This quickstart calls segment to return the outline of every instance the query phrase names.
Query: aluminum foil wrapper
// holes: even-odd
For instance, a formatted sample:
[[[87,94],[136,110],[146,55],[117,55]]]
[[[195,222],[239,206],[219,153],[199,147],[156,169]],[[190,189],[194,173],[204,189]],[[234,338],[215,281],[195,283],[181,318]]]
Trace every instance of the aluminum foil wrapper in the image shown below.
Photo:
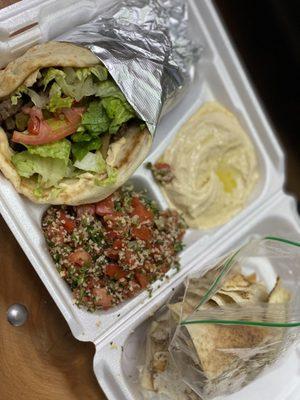
[[[125,0],[115,2],[107,8],[95,19],[59,37],[58,40],[69,41],[89,48],[103,63],[141,119],[146,122],[151,134],[154,134],[161,115],[169,110],[179,99],[192,78],[191,70],[200,57],[202,46],[195,43],[188,37],[188,8],[185,0]]]

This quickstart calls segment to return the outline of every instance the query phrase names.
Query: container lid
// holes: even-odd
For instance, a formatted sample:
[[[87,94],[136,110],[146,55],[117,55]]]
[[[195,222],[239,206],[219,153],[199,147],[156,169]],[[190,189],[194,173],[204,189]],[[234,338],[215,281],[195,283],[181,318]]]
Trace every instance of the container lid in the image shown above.
[[[36,44],[50,40],[58,36],[76,26],[87,22],[97,14],[106,5],[111,2],[108,0],[78,0],[75,2],[72,0],[27,0],[16,3],[1,10],[0,19],[0,68],[2,68],[9,62],[23,53],[30,47]]]

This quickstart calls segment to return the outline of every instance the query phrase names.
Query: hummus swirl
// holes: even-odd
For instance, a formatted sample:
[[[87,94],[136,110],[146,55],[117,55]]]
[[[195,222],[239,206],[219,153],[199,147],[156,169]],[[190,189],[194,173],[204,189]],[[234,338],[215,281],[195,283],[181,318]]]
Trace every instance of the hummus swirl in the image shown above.
[[[203,105],[182,127],[169,147],[165,151],[160,160],[170,165],[174,174],[174,179],[169,183],[164,184],[163,191],[170,205],[181,211],[188,225],[193,228],[208,229],[225,223],[244,207],[258,179],[257,159],[252,143],[234,115],[217,102],[208,102]]]

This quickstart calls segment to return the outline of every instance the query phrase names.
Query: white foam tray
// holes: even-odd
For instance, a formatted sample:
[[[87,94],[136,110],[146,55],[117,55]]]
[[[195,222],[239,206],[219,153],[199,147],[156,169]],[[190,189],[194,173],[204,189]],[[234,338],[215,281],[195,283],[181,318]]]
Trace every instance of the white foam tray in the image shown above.
[[[284,179],[284,158],[271,127],[234,51],[210,0],[189,0],[190,12],[190,26],[193,36],[201,41],[205,47],[204,55],[196,72],[194,81],[182,102],[162,119],[155,137],[153,147],[147,161],[154,160],[160,155],[181,126],[194,111],[205,101],[215,99],[222,103],[236,114],[254,144],[259,161],[260,179],[247,207],[228,223],[216,229],[204,231],[189,230],[185,238],[186,247],[181,256],[182,270],[176,274],[174,270],[169,273],[170,278],[162,284],[153,284],[153,295],[150,299],[146,291],[135,298],[109,311],[91,314],[74,306],[70,289],[60,277],[48,253],[40,227],[41,216],[46,207],[33,204],[17,194],[10,183],[0,176],[0,211],[29,259],[67,321],[74,336],[81,341],[93,341],[98,349],[95,358],[95,372],[101,384],[111,399],[132,399],[131,387],[121,398],[118,390],[122,391],[126,386],[126,382],[115,383],[113,389],[109,382],[111,366],[122,368],[120,360],[107,358],[104,364],[100,362],[103,356],[110,353],[105,350],[108,343],[118,337],[118,332],[126,327],[137,326],[138,322],[146,318],[150,309],[161,303],[173,286],[181,281],[193,268],[198,268],[209,258],[234,245],[241,236],[241,232],[255,223],[261,228],[260,222],[265,218],[268,208],[277,204],[290,210],[294,200],[285,197],[282,191]],[[49,0],[25,0],[0,11],[0,67],[36,43],[52,39],[76,25],[87,21],[100,11],[109,1],[93,0],[65,1]],[[149,173],[142,165],[133,176],[132,181],[136,187],[146,187],[163,209],[167,206],[162,194]],[[287,210],[286,225],[279,208],[268,220],[266,232],[273,234],[282,218],[283,226],[290,230],[289,218],[296,219],[296,215]],[[21,29],[32,24],[36,25],[20,34],[15,34]]]
[[[182,284],[184,277],[179,277],[150,303],[133,319],[128,320],[125,324],[115,331],[115,334],[97,346],[94,361],[94,370],[99,381],[108,398],[116,400],[143,400],[138,384],[138,370],[137,366],[141,348],[144,348],[146,332],[149,327],[153,314],[166,302],[175,288]],[[270,201],[266,202],[261,211],[260,218],[254,218],[246,225],[242,226],[240,230],[230,235],[230,241],[224,242],[210,251],[206,251],[199,260],[195,260],[194,264],[190,266],[190,272],[193,273],[201,270],[201,268],[212,263],[214,259],[231,250],[238,247],[253,234],[266,235],[270,233],[280,235],[284,231],[298,236],[300,232],[299,218],[296,211],[294,199],[281,193]],[[274,400],[299,400],[300,390],[300,345],[292,348],[273,371],[260,377],[237,393],[226,397],[226,400],[251,400],[255,399]]]

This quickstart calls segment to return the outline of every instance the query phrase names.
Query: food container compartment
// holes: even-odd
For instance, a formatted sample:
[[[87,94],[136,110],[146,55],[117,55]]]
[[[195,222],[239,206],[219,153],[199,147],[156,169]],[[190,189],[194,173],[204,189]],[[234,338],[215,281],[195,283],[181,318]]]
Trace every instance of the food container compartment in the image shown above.
[[[259,161],[260,179],[247,207],[229,222],[221,227],[208,231],[189,230],[185,238],[186,247],[181,256],[182,270],[154,292],[153,299],[168,288],[189,271],[199,257],[203,260],[203,255],[216,248],[220,249],[223,243],[232,238],[235,232],[239,232],[259,214],[272,198],[279,195],[283,182],[283,155],[268,123],[240,65],[218,18],[210,0],[200,1],[190,0],[190,25],[193,36],[200,39],[205,48],[199,67],[194,71],[195,79],[181,102],[170,112],[164,116],[159,126],[152,149],[147,161],[155,161],[170,142],[184,121],[206,100],[216,99],[234,112],[254,144]],[[99,342],[111,336],[112,332],[137,313],[151,301],[146,291],[129,301],[109,311],[92,313],[79,309],[73,304],[71,291],[67,285],[60,277],[48,253],[40,227],[41,216],[47,207],[33,204],[17,194],[10,183],[1,174],[0,179],[0,211],[66,319],[75,337],[81,340]],[[23,21],[18,20],[17,5],[0,12],[0,31],[12,33],[13,22],[18,27],[38,21],[37,36],[34,40],[30,41],[27,33],[17,35],[15,40],[9,40],[9,48],[0,48],[1,59],[12,54],[16,56],[29,44],[50,39],[61,33],[61,25],[56,24],[54,11],[57,1],[50,1],[45,2],[29,1],[27,5],[20,3]],[[148,188],[150,195],[154,197],[162,208],[166,208],[167,204],[159,188],[153,180],[149,171],[143,165],[134,173],[133,181],[140,187]],[[80,5],[88,2],[80,2],[73,10],[72,19],[64,26],[67,30],[73,25],[91,17],[86,8],[82,9],[83,16],[79,18],[81,11]],[[68,15],[70,3],[66,1],[60,3],[60,15]],[[32,6],[40,11],[35,13],[34,21],[30,12]],[[99,11],[107,2],[98,1],[97,6]],[[45,16],[45,6],[50,7],[49,15]],[[162,282],[156,282],[152,288],[160,286]],[[3,34],[0,39],[6,40],[8,34]]]
[[[145,343],[145,333],[148,328],[153,314],[167,301],[173,290],[182,286],[183,276],[178,279],[145,307],[142,312],[138,313],[134,320],[129,321],[119,329],[108,339],[97,345],[94,361],[94,371],[109,399],[114,400],[142,400],[138,385],[138,375],[137,362],[141,349]],[[296,212],[296,206],[294,200],[290,197],[285,196],[274,201],[266,207],[259,220],[254,219],[248,227],[237,232],[231,237],[232,241],[211,252],[205,253],[201,259],[192,267],[191,272],[201,271],[201,267],[210,263],[215,258],[239,246],[250,236],[256,234],[264,235],[268,234],[279,235],[287,232],[291,235],[299,235],[300,231],[299,218]],[[242,398],[246,400],[252,400],[254,392],[262,398],[277,400],[298,400],[300,395],[300,385],[299,381],[300,373],[300,347],[296,345],[290,349],[273,370],[264,374],[238,392],[226,397],[231,400],[237,400]],[[270,279],[275,278],[271,275]]]

